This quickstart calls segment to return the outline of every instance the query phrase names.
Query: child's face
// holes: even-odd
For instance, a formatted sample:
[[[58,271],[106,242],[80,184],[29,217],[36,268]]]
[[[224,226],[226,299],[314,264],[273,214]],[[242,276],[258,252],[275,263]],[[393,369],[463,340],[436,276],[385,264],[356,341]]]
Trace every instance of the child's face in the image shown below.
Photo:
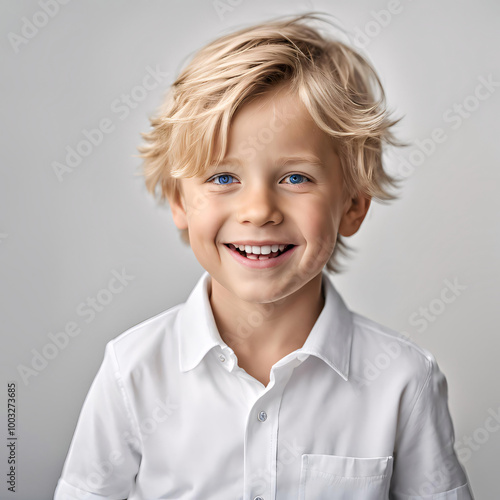
[[[345,196],[340,162],[327,135],[317,127],[296,96],[268,94],[242,107],[233,118],[229,133],[228,148],[224,163],[201,176],[180,179],[182,203],[170,201],[175,224],[181,229],[188,229],[191,246],[199,262],[219,284],[231,293],[248,302],[268,303],[285,297],[295,292],[320,274],[333,252],[338,232],[347,236],[357,231],[368,209],[370,201],[366,199],[352,200]],[[252,255],[243,255],[235,246],[252,246]],[[276,245],[286,245],[284,253],[276,253]]]

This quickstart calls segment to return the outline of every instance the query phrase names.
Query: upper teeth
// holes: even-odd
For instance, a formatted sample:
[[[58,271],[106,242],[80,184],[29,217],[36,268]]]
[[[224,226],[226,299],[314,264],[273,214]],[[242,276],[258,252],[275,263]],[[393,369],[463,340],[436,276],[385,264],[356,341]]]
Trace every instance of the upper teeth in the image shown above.
[[[237,245],[240,251],[244,251],[248,254],[264,255],[268,255],[272,252],[283,251],[286,245],[278,245],[276,244],[274,245],[253,246],[247,245]]]

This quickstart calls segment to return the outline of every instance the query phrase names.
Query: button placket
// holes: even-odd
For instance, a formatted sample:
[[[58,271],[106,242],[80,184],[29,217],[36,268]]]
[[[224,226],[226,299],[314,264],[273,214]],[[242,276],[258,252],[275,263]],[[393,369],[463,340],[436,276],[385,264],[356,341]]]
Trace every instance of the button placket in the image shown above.
[[[270,500],[274,499],[275,479],[275,458],[277,447],[277,414],[282,393],[282,388],[276,385],[253,403],[247,423],[245,450],[245,491],[244,498]]]
[[[279,410],[284,389],[293,371],[293,365],[288,367],[280,367],[271,373],[272,382],[263,394],[255,399],[251,407],[246,429],[245,444],[245,464],[244,497],[253,500],[275,500],[278,473],[276,460],[278,443],[278,426]]]
[[[230,350],[225,349],[221,349],[215,354],[216,356],[216,361],[226,369],[226,370],[231,371],[233,370],[235,364],[232,353]]]

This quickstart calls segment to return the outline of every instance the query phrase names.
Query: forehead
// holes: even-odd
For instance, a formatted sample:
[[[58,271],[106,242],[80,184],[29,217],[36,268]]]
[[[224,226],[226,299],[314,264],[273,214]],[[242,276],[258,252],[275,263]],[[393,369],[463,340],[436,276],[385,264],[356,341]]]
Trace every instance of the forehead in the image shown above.
[[[282,89],[258,96],[242,106],[234,115],[228,130],[228,146],[225,157],[241,158],[242,161],[257,159],[271,159],[278,156],[282,157],[284,153],[292,155],[305,155],[316,156],[325,162],[335,152],[332,139],[317,126],[305,106],[297,95]]]
[[[285,89],[276,89],[254,97],[248,102],[242,105],[235,114],[231,122],[231,128],[241,127],[243,122],[257,120],[262,120],[257,125],[264,128],[274,125],[274,128],[280,129],[284,126],[300,122],[308,122],[309,125],[314,123],[310,115],[298,95],[292,93]]]

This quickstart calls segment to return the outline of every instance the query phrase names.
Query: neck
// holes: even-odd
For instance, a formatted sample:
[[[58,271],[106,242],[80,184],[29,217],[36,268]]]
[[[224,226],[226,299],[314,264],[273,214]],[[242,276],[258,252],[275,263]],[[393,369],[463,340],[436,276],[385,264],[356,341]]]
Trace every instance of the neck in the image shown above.
[[[324,299],[322,291],[322,274],[320,273],[300,289],[279,301],[267,303],[257,303],[244,301],[228,291],[212,278],[210,296],[210,301],[215,321],[222,339],[235,353],[238,357],[259,355],[263,353],[272,353],[280,358],[291,352],[302,347],[324,306]]]

